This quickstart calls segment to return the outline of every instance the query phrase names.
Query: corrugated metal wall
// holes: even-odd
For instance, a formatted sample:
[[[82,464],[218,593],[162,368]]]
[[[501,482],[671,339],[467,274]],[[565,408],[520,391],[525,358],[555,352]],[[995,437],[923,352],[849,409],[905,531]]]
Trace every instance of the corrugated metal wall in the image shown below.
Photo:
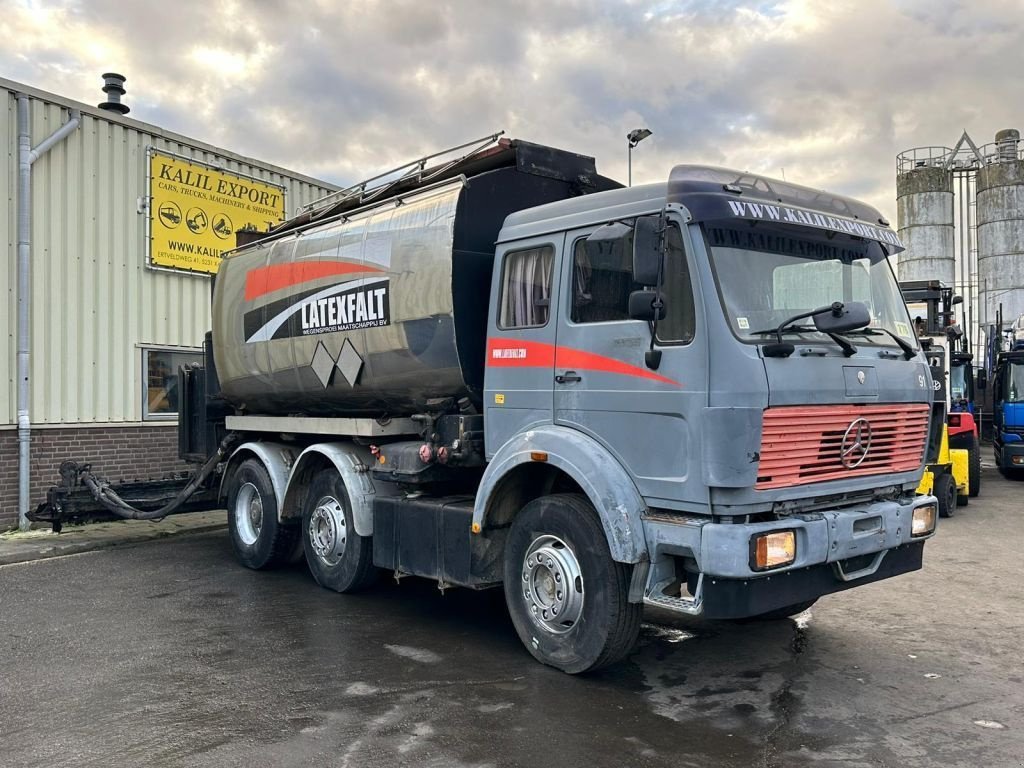
[[[210,323],[210,278],[153,270],[146,267],[145,215],[137,213],[140,198],[146,196],[147,145],[189,157],[286,187],[286,212],[330,192],[330,188],[195,142],[131,121],[106,118],[105,113],[82,111],[82,126],[33,165],[31,421],[37,424],[137,422],[142,419],[142,345],[198,347]],[[0,425],[16,423],[16,206],[18,174],[16,100],[13,87],[0,85],[0,182],[6,186],[7,215],[0,219],[0,244],[6,244],[5,266],[0,272],[0,345],[5,351],[0,382]],[[68,119],[68,109],[35,91],[25,89],[30,96],[33,147]]]

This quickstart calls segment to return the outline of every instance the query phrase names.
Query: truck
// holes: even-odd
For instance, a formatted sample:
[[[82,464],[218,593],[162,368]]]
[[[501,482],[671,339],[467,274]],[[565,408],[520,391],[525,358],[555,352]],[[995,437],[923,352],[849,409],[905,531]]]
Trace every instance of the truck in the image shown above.
[[[993,447],[996,466],[1003,475],[1012,479],[1024,478],[1024,338],[1009,351],[998,353],[992,379],[993,417]],[[1024,315],[1017,324],[1024,328]]]
[[[72,461],[34,516],[58,525],[103,510],[124,517],[156,518],[200,504],[225,506],[233,552],[248,569],[270,569],[303,556],[316,583],[342,594],[364,589],[383,573],[432,579],[440,588],[503,589],[511,620],[527,651],[542,663],[575,675],[616,662],[634,648],[644,607],[711,619],[779,618],[802,612],[823,596],[918,570],[938,517],[935,497],[915,495],[933,430],[931,377],[888,259],[903,246],[879,211],[859,201],[758,175],[699,165],[676,165],[663,182],[625,188],[598,173],[593,158],[503,137],[449,162],[418,163],[397,180],[362,183],[313,205],[267,234],[240,234],[240,246],[223,260],[213,285],[212,328],[204,343],[204,365],[180,371],[179,452],[202,467],[186,482],[162,488],[112,484]]]

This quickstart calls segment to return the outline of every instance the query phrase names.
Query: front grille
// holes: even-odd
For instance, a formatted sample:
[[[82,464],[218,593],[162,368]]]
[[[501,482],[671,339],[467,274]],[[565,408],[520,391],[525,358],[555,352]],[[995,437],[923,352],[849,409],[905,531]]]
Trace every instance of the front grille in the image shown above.
[[[929,406],[925,404],[895,404],[891,405],[846,405],[774,407],[764,410],[761,449],[756,489],[770,489],[854,477],[912,471],[921,466],[927,437]],[[870,430],[870,442],[862,461],[854,467],[844,466],[841,456],[845,437],[847,450],[855,443],[858,419],[864,419]],[[860,457],[860,451],[855,451],[848,463]],[[863,427],[860,431],[863,446],[865,433]]]

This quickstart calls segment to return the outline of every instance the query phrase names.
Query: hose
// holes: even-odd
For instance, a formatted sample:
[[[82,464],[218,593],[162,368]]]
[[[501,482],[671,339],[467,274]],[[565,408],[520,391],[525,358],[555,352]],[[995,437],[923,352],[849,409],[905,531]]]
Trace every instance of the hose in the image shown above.
[[[152,510],[143,510],[131,505],[123,499],[113,490],[108,482],[95,476],[92,472],[86,470],[81,473],[80,480],[89,490],[96,501],[113,514],[125,519],[158,521],[177,510],[205,481],[213,472],[237,440],[236,433],[229,433],[220,443],[217,450],[198,471],[183,489],[169,502],[160,508]]]

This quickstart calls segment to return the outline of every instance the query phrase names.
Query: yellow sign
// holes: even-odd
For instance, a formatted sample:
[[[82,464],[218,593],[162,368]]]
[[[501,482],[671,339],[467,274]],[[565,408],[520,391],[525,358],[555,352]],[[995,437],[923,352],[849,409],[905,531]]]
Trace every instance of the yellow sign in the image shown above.
[[[263,232],[284,219],[284,189],[200,163],[151,151],[150,160],[150,240],[149,261],[150,265],[212,274],[218,271],[222,253],[235,247],[237,230],[249,227]]]

